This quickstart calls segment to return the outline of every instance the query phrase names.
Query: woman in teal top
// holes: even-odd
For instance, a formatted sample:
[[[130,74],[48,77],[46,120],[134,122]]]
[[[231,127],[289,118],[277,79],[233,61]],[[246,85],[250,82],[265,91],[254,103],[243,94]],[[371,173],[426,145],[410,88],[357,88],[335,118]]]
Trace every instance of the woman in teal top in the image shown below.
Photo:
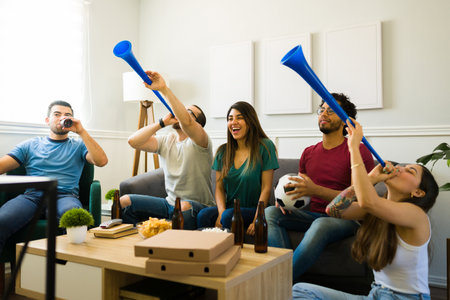
[[[271,190],[274,170],[279,168],[275,146],[264,132],[260,124],[255,110],[249,103],[240,101],[231,106],[227,114],[227,143],[220,146],[216,153],[213,168],[216,172],[216,181],[215,198],[217,207],[210,207],[202,209],[197,216],[197,224],[200,228],[214,226],[218,227],[231,228],[231,219],[233,215],[233,209],[234,199],[240,199],[241,211],[248,234],[253,235],[258,201],[263,201],[267,207]]]

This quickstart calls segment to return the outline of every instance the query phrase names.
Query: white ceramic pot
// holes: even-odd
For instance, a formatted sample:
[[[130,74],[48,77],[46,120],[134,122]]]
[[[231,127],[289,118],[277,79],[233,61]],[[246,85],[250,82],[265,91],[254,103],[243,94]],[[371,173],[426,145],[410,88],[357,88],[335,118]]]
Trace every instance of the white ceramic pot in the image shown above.
[[[87,233],[87,226],[79,226],[75,227],[72,227],[66,228],[67,233],[68,237],[71,242],[71,243],[78,244],[82,243],[85,241]]]

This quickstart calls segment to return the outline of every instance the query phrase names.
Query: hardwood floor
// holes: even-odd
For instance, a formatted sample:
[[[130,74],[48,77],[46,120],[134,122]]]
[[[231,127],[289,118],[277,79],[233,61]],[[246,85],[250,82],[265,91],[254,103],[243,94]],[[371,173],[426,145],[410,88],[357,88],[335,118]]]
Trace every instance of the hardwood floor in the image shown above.
[[[447,299],[447,289],[445,288],[434,287],[430,287],[430,291],[431,297],[432,300],[450,300],[450,299]],[[32,299],[27,297],[26,297],[14,294],[13,294],[7,299],[12,300],[25,300]],[[9,283],[10,275],[8,272],[6,275],[6,283],[5,288]]]

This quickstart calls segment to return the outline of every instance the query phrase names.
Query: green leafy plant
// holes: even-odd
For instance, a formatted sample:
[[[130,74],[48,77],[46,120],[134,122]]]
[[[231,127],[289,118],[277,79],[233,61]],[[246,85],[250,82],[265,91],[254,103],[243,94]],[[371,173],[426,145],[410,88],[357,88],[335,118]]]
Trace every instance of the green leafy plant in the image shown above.
[[[74,208],[65,212],[62,216],[60,220],[59,227],[65,228],[81,226],[89,226],[94,224],[94,220],[90,212],[82,208]]]
[[[432,162],[431,169],[432,170],[437,161],[442,160],[446,160],[447,166],[450,167],[450,148],[449,144],[445,143],[441,143],[434,149],[432,153],[428,154],[417,159],[416,162],[425,165],[428,163]],[[440,187],[440,191],[450,191],[450,183],[446,183]]]
[[[108,200],[113,200],[114,198],[114,194],[116,189],[112,189],[108,191],[105,195],[105,199]]]

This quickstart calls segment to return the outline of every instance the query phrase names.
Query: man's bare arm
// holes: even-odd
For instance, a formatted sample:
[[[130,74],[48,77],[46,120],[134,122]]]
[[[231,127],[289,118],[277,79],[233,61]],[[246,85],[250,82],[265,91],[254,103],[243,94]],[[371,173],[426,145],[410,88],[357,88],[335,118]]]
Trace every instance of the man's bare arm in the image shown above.
[[[21,165],[15,160],[15,159],[8,155],[6,155],[1,158],[0,159],[0,174],[3,174],[7,172],[15,169]]]

